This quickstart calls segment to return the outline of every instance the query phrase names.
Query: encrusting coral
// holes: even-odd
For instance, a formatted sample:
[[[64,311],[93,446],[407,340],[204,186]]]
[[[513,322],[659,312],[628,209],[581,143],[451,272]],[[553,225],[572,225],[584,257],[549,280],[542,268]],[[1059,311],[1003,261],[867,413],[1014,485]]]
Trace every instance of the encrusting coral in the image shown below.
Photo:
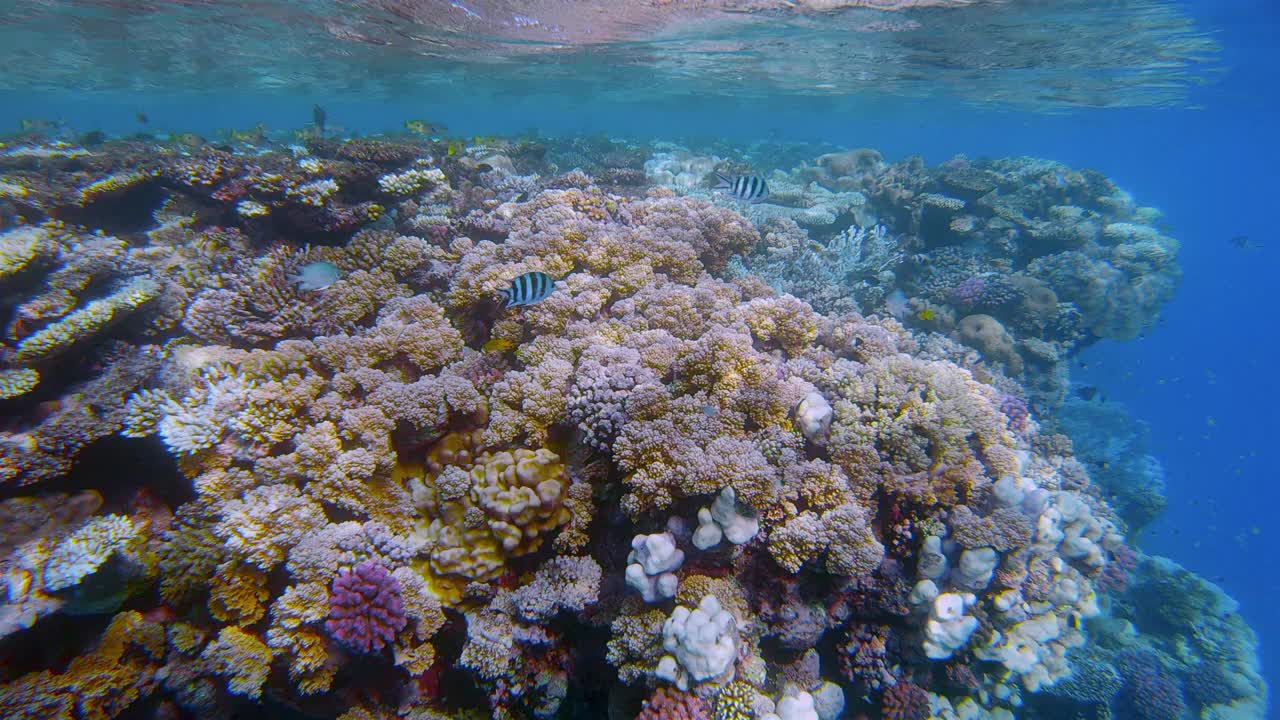
[[[1134,702],[1191,684],[1165,643],[1158,671],[1084,680],[1090,640],[1116,613],[1160,632],[1205,614],[1217,635],[1185,639],[1197,667],[1241,680],[1232,694],[1188,693],[1197,707],[1248,707],[1266,692],[1244,651],[1228,646],[1248,629],[1188,578],[1132,553],[1124,527],[1067,445],[1040,431],[1057,405],[1039,403],[1066,375],[1061,360],[1093,337],[1126,337],[1145,325],[1177,281],[1176,244],[1103,177],[1029,160],[889,163],[872,151],[832,153],[770,180],[777,205],[741,207],[728,197],[703,198],[698,173],[728,170],[717,157],[667,152],[645,168],[668,186],[615,194],[640,174],[645,153],[617,152],[627,166],[562,173],[538,143],[503,141],[463,150],[435,141],[313,138],[291,149],[163,151],[143,166],[107,151],[56,192],[19,173],[34,218],[0,234],[0,289],[10,322],[0,358],[0,400],[18,411],[0,432],[0,484],[32,484],[68,474],[79,451],[110,434],[169,463],[163,502],[133,489],[153,467],[106,496],[49,494],[0,503],[8,601],[0,610],[5,635],[38,631],[56,612],[116,613],[100,642],[63,666],[31,659],[0,686],[0,707],[108,718],[148,693],[195,716],[226,717],[253,701],[341,718],[545,717],[612,712],[650,717],[832,719],[844,712],[896,718],[999,717],[1096,696]],[[528,271],[547,274],[551,294],[536,304],[501,309],[497,292]],[[142,203],[161,198],[98,236],[67,223],[108,216],[107,202]],[[1093,272],[1134,301],[1119,308],[1080,282]],[[1154,614],[1124,598],[1192,589]],[[98,364],[70,371],[78,352]]]

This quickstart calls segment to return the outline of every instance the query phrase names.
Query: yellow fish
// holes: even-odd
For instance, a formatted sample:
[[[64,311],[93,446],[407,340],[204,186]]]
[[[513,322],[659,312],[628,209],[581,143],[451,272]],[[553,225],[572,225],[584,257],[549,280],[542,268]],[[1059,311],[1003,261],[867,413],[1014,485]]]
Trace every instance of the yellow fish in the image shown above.
[[[405,120],[404,125],[405,129],[414,134],[427,136],[444,134],[448,131],[444,126],[435,124],[422,120]]]
[[[238,130],[234,129],[229,131],[229,139],[239,142],[243,142],[251,144],[260,144],[265,137],[266,129],[262,123],[258,123],[248,130]]]
[[[494,352],[503,353],[508,351],[515,347],[516,342],[508,338],[498,337],[493,337],[485,343],[483,347],[483,351],[488,352]]]
[[[931,320],[935,317],[935,313],[929,308],[925,308],[918,313],[919,319],[927,321]]]

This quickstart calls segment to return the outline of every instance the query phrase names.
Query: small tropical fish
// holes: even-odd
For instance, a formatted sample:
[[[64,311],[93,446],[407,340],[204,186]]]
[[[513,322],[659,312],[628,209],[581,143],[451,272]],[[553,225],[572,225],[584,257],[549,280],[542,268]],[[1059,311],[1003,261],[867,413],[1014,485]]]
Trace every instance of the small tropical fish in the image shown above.
[[[405,120],[404,125],[405,129],[414,134],[426,136],[439,135],[445,134],[447,130],[444,126],[417,119],[412,120]]]
[[[931,309],[926,307],[919,312],[918,316],[920,320],[929,321],[935,318],[935,312]]]
[[[900,289],[896,289],[885,298],[885,307],[887,312],[896,319],[902,320],[908,313],[910,308],[909,301],[904,292]]]
[[[1231,244],[1241,250],[1254,250],[1259,249],[1264,246],[1260,243],[1252,241],[1250,237],[1246,235],[1235,235],[1230,240]]]
[[[728,190],[730,194],[741,201],[753,203],[760,202],[766,199],[769,195],[767,183],[763,178],[753,175],[742,175],[731,177],[716,173],[719,183],[715,188]]]
[[[1084,401],[1092,401],[1098,394],[1098,388],[1093,385],[1080,385],[1075,390],[1075,394]]]
[[[548,297],[555,290],[555,281],[545,273],[537,271],[531,271],[523,274],[513,279],[509,288],[498,290],[504,301],[503,308],[534,304]]]
[[[60,120],[52,120],[41,118],[28,118],[19,120],[19,124],[22,132],[41,133],[48,132],[61,129],[65,123]]]
[[[173,136],[172,140],[178,146],[190,149],[197,149],[205,144],[205,139],[194,133],[187,132]]]
[[[149,123],[149,119],[146,113],[140,111],[136,113],[136,119],[139,124],[144,124],[144,125]]]
[[[313,124],[318,134],[323,136],[325,132],[327,114],[323,107],[318,104],[313,106]]]
[[[332,285],[340,279],[342,275],[341,270],[332,263],[324,261],[316,261],[300,267],[297,273],[287,276],[287,280],[292,284],[296,284],[299,290],[309,291],[322,290]]]
[[[515,347],[516,343],[509,338],[501,337],[492,337],[484,345],[482,349],[486,352],[494,352],[503,353],[508,351]]]
[[[246,130],[233,129],[226,131],[229,139],[234,141],[257,145],[262,143],[265,138],[266,132],[266,127],[262,123],[258,123],[254,126]]]

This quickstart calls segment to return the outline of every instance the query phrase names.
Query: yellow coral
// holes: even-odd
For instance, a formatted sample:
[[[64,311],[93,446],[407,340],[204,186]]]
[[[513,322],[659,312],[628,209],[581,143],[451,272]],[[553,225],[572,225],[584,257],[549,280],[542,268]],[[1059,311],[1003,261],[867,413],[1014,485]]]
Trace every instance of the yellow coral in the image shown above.
[[[332,658],[328,639],[316,631],[305,628],[288,629],[272,628],[268,633],[268,645],[278,653],[290,659],[289,676],[302,694],[314,694],[326,692],[330,689],[337,670],[337,663]]]
[[[36,370],[27,368],[0,370],[0,400],[15,398],[30,392],[38,385],[40,377]]]
[[[24,363],[41,360],[68,350],[75,344],[96,334],[109,325],[154,299],[159,295],[161,288],[159,283],[148,278],[139,278],[132,281],[109,296],[95,301],[63,319],[44,328],[23,340],[15,354],[15,361]]]
[[[482,456],[471,470],[473,480],[472,495],[475,502],[486,511],[488,527],[500,542],[505,553],[511,556],[520,556],[536,550],[541,544],[543,536],[568,521],[568,511],[564,506],[564,492],[568,484],[563,465],[556,454],[544,448],[534,451],[525,449]]]
[[[43,227],[24,226],[0,235],[0,278],[14,275],[28,268],[36,259],[51,253],[53,248]]]
[[[436,575],[454,575],[486,582],[499,576],[505,566],[505,558],[523,555],[537,550],[545,536],[568,521],[570,514],[563,501],[568,482],[563,465],[556,454],[546,449],[536,450],[519,449],[514,452],[484,453],[466,470],[471,480],[465,493],[442,493],[440,483],[433,481],[430,486],[420,483],[415,485],[415,499],[430,519],[421,530],[430,543],[430,567]],[[462,436],[454,436],[442,444],[453,446],[463,442]],[[455,457],[465,457],[446,448],[441,451]]]
[[[108,720],[117,716],[150,689],[160,665],[165,645],[164,629],[158,624],[144,620],[140,613],[130,611],[116,615],[93,651],[73,659],[62,674],[43,671],[27,674],[0,688],[0,715],[8,720],[49,720],[53,718],[74,718],[78,720]]]
[[[133,188],[155,177],[155,171],[133,171],[112,175],[93,182],[78,191],[78,200],[81,205],[86,205],[96,202],[106,196],[120,193]]]
[[[250,625],[258,621],[265,613],[265,604],[270,598],[266,573],[254,567],[238,562],[227,562],[220,566],[212,581],[208,605],[210,613],[219,621],[232,624]]]
[[[269,674],[272,655],[272,650],[256,636],[236,627],[223,627],[216,639],[207,646],[201,656],[212,672],[227,678],[229,692],[253,698],[259,697]]]
[[[727,684],[716,694],[714,702],[714,720],[750,720],[755,717],[754,704],[757,694],[754,688],[749,684],[740,680],[736,680]]]

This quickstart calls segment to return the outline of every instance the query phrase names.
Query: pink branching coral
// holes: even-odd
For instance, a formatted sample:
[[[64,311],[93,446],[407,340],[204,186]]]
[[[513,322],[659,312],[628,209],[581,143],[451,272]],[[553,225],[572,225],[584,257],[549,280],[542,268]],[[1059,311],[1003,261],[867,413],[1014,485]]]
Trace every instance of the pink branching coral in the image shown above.
[[[357,652],[368,653],[378,652],[394,640],[396,634],[408,624],[398,582],[382,565],[367,560],[348,572],[342,572],[333,582],[330,599],[330,615],[325,624],[326,629],[332,636]]]

